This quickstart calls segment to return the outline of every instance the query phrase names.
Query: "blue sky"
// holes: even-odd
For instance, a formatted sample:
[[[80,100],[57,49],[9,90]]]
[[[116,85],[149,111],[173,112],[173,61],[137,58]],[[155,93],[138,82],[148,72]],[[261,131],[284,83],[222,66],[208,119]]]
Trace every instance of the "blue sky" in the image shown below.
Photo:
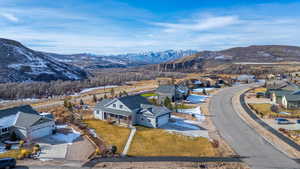
[[[222,50],[231,47],[254,45],[275,44],[300,46],[300,2],[292,0],[242,0],[136,0],[13,0],[0,0],[0,37],[17,40],[36,50],[68,54],[73,53],[81,53],[110,54],[165,50],[170,49]]]

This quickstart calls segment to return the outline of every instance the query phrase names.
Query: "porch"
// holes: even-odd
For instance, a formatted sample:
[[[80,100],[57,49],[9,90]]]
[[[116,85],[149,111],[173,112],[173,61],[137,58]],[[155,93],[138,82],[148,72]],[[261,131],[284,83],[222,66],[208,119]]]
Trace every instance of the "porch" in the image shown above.
[[[103,119],[107,121],[121,125],[126,125],[124,126],[130,127],[132,124],[132,120],[131,116],[122,115],[114,113],[108,112],[103,112]]]

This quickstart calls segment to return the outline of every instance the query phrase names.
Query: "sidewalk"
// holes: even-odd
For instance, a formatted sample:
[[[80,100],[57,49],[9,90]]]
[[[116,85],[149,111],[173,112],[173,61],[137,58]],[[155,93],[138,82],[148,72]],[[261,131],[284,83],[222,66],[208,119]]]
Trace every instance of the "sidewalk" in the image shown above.
[[[128,152],[134,136],[136,132],[136,129],[137,128],[133,127],[132,126],[131,131],[126,144],[122,153],[121,154],[122,156],[126,156]]]

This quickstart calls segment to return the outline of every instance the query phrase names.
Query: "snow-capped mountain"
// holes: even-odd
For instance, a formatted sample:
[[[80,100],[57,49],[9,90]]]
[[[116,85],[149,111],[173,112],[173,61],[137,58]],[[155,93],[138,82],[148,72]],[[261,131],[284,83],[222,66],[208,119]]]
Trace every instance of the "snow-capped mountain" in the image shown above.
[[[33,81],[38,81],[63,80],[78,80],[83,79],[87,77],[87,73],[81,69],[75,66],[70,65],[59,61],[52,57],[52,55],[32,50],[24,46],[20,43],[16,41],[5,39],[0,38],[0,82],[10,82]]]
[[[70,63],[81,67],[93,69],[100,68],[123,68],[133,66],[138,66],[150,64],[154,64],[171,61],[179,58],[195,54],[198,51],[190,50],[166,50],[168,51],[156,52],[152,52],[134,53],[114,55],[96,55],[84,53],[83,54],[65,55],[50,54],[54,57],[61,61]]]

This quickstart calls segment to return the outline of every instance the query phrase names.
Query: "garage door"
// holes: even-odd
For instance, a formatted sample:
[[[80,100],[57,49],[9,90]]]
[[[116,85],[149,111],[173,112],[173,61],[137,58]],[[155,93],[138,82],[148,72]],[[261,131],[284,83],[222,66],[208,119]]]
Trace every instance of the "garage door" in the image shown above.
[[[31,131],[30,135],[31,139],[35,139],[47,136],[51,134],[52,134],[52,130],[51,126],[46,126],[48,127],[41,128]]]
[[[158,127],[159,127],[167,123],[168,123],[169,119],[169,114],[168,114],[158,117]]]

